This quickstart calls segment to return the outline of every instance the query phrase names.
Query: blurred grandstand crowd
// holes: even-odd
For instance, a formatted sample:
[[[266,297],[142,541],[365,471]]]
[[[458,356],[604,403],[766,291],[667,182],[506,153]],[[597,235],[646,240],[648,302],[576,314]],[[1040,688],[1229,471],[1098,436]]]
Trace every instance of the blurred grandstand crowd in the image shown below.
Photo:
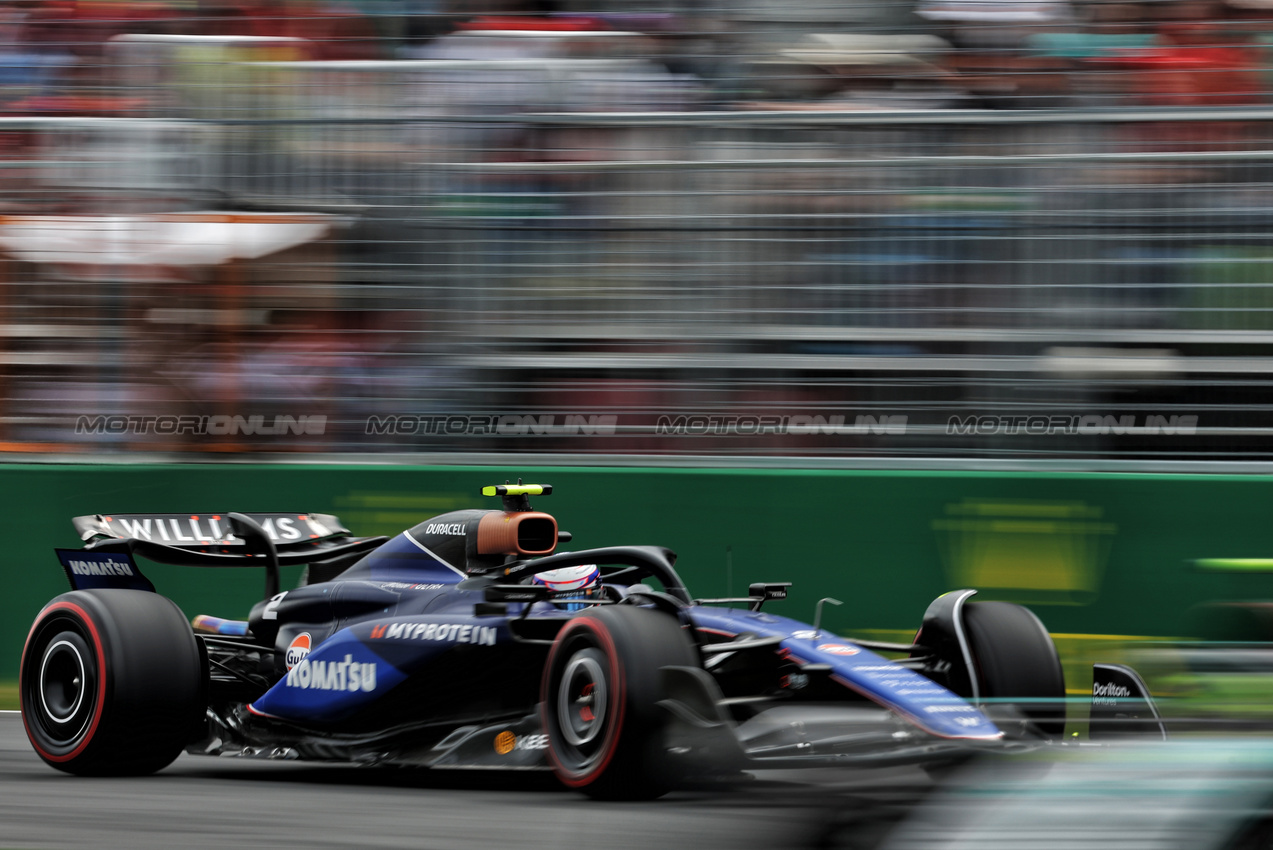
[[[1273,204],[1269,204],[1273,5],[1265,0],[810,0],[806,3],[432,0],[42,0],[0,3],[0,446],[12,453],[174,452],[521,451],[585,454],[1265,458],[1273,336]],[[999,427],[951,433],[951,417],[1133,418],[1181,415],[1199,424],[1187,433]],[[657,422],[688,414],[735,423],[668,435]],[[795,415],[831,423],[824,433],[752,423]],[[277,416],[322,418],[323,428],[269,430]],[[206,429],[206,417],[238,417],[245,427]]]
[[[1265,0],[869,0],[818,0],[797,4],[671,0],[656,3],[576,2],[569,0],[45,0],[13,0],[0,4],[3,110],[12,115],[127,115],[151,105],[135,91],[120,91],[118,74],[110,72],[112,38],[130,35],[189,36],[279,40],[257,59],[362,60],[642,57],[690,87],[679,108],[841,109],[927,106],[1029,108],[1044,106],[1216,105],[1266,103],[1273,16]],[[450,35],[481,32],[598,35],[597,39],[457,39]],[[623,112],[643,105],[616,97],[603,106]],[[614,32],[629,37],[616,53]]]

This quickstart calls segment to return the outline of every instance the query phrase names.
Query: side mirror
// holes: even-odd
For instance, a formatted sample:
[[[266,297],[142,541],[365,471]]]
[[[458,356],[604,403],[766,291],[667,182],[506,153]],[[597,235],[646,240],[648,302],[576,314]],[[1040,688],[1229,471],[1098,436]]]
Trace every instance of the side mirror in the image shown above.
[[[759,582],[749,585],[749,596],[753,601],[750,607],[751,611],[759,611],[765,601],[777,599],[786,599],[788,595],[788,590],[791,586],[792,582]]]

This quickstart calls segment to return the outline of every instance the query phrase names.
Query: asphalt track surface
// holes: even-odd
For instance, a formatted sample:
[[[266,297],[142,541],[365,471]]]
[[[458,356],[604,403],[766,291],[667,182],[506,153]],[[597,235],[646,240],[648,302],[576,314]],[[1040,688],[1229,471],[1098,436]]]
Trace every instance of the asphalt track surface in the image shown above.
[[[0,848],[296,848],[424,848],[431,850],[506,848],[686,850],[871,846],[876,832],[929,783],[920,770],[771,772],[714,787],[675,792],[662,800],[644,803],[598,803],[557,787],[547,775],[364,768],[183,755],[164,772],[145,778],[91,779],[69,776],[46,766],[32,751],[17,713],[0,714]]]

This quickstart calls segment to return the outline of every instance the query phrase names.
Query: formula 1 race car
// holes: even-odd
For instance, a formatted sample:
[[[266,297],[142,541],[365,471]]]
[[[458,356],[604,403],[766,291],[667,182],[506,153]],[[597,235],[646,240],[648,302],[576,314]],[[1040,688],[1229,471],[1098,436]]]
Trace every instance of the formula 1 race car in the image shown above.
[[[1059,741],[1065,729],[1065,687],[1056,649],[1041,622],[1023,606],[973,600],[974,589],[947,593],[931,603],[913,645],[846,640],[807,624],[764,612],[763,603],[787,596],[787,583],[757,583],[743,599],[693,599],[674,568],[675,554],[657,546],[624,546],[556,553],[569,536],[550,514],[531,510],[528,497],[552,492],[549,486],[519,484],[483,488],[503,500],[503,510],[462,510],[429,519],[392,538],[355,538],[332,516],[313,514],[96,515],[73,519],[85,548],[56,551],[72,587],[40,611],[24,646],[20,679],[23,721],[36,753],[50,765],[74,774],[110,775],[154,773],[185,752],[458,768],[551,769],[564,784],[600,798],[652,798],[694,775],[751,768],[843,764],[942,763],[979,749],[1014,750]],[[262,566],[267,592],[245,621],[186,616],[141,574],[133,555],[164,563],[202,567]],[[1130,669],[1097,665],[1092,734],[1102,717],[1159,728],[1148,693]],[[279,566],[307,565],[300,587],[280,591]]]

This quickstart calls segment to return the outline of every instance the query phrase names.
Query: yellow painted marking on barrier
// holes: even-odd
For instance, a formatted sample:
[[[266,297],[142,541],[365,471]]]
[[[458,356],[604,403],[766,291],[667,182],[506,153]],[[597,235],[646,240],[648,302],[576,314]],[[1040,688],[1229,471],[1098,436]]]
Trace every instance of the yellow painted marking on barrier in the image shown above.
[[[1054,640],[1098,640],[1144,642],[1149,641],[1179,641],[1184,639],[1179,637],[1105,634],[1061,633],[1050,633]]]
[[[1201,569],[1230,572],[1273,572],[1273,559],[1263,558],[1207,558],[1194,560],[1194,564]]]

